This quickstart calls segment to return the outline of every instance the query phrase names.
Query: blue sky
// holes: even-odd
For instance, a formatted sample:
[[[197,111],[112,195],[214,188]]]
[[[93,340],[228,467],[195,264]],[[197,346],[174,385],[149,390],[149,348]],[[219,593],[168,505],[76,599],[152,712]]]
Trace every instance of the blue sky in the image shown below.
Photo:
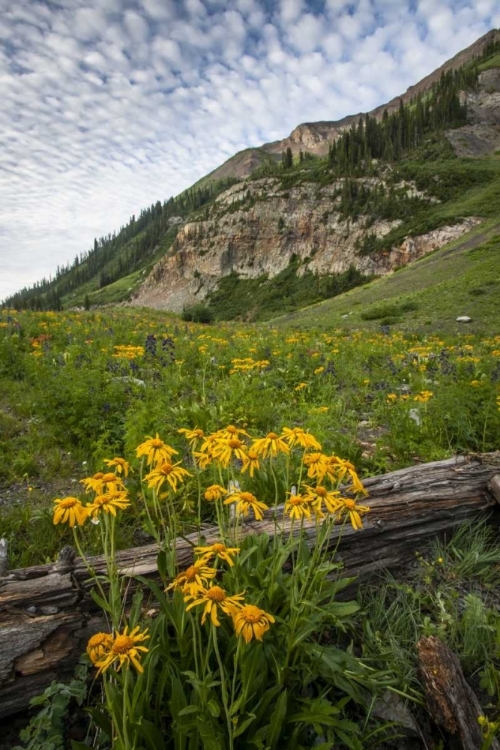
[[[242,148],[285,137],[299,122],[334,119],[370,109],[400,93],[489,30],[500,25],[500,6],[497,0],[202,0],[0,0],[0,299],[50,273],[93,245],[93,237],[111,233],[147,204],[175,195]]]

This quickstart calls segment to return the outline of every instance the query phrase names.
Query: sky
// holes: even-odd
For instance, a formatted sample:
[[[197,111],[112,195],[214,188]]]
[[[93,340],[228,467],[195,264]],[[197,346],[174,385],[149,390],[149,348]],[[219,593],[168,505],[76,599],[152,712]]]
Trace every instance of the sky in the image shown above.
[[[399,94],[492,28],[500,26],[500,2],[496,0],[0,0],[0,300],[49,274],[92,247],[93,239],[117,230],[142,208],[176,195],[241,149],[285,137],[301,122],[339,119],[346,115],[369,110]]]

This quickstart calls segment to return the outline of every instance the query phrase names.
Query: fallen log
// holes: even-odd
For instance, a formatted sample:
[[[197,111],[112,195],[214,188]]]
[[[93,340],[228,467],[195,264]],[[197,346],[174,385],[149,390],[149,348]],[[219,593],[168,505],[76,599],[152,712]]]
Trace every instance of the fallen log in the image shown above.
[[[419,465],[364,480],[370,511],[363,519],[363,530],[355,531],[349,527],[334,527],[329,545],[337,550],[337,558],[344,563],[344,573],[349,576],[365,576],[373,571],[400,567],[405,564],[434,537],[452,532],[461,523],[486,512],[500,524],[500,452],[467,457],[461,456],[442,461]],[[91,596],[87,568],[70,548],[64,548],[55,563],[6,572],[0,576],[0,719],[26,709],[31,698],[41,692],[55,678],[61,681],[70,677],[78,657],[84,650],[88,637],[104,627]],[[156,544],[124,550],[117,555],[121,575],[129,577],[139,575],[154,578],[158,576],[156,564],[157,550]],[[176,544],[180,567],[189,565],[192,559],[192,544],[197,542],[194,534]],[[274,521],[267,517],[262,523],[246,522],[241,533],[245,535],[265,531],[274,535]],[[105,571],[105,562],[102,557],[92,557],[90,561],[97,574]],[[209,545],[218,538],[217,528],[211,527],[203,531]],[[306,523],[304,529],[311,545],[314,541],[315,523]],[[279,523],[281,534],[290,532],[289,521]]]
[[[466,681],[458,657],[439,638],[431,636],[421,638],[417,645],[420,678],[426,697],[429,712],[435,722],[458,740],[463,750],[480,750],[483,746],[483,733],[478,720],[483,713],[477,697]],[[500,743],[494,738],[490,746],[491,750],[500,750]]]

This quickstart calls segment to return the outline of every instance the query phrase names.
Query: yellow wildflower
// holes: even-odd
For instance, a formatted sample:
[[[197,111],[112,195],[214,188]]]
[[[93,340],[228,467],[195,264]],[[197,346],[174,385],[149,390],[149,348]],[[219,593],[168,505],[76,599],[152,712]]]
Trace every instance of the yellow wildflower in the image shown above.
[[[140,673],[144,672],[143,668],[139,661],[140,652],[147,653],[148,648],[139,644],[150,638],[146,630],[141,633],[139,624],[128,634],[128,626],[125,627],[123,633],[118,633],[115,637],[108,653],[103,656],[99,661],[95,662],[95,666],[99,667],[98,674],[105,671],[116,662],[118,662],[117,671],[125,664],[128,667],[131,662]]]
[[[340,492],[335,490],[328,490],[324,487],[319,485],[315,487],[305,485],[307,491],[306,496],[309,501],[312,505],[315,511],[318,516],[323,516],[322,508],[323,502],[328,513],[333,513],[337,512],[340,506],[339,495],[340,497]]]
[[[263,520],[263,511],[268,510],[268,506],[264,503],[257,500],[255,496],[249,492],[237,491],[239,492],[233,492],[229,497],[225,499],[224,504],[236,503],[236,512],[241,515],[248,516],[250,508],[251,509],[256,520]]]
[[[180,462],[176,464],[172,464],[168,461],[166,461],[161,464],[157,465],[155,469],[145,476],[144,481],[148,481],[148,488],[154,488],[158,492],[166,480],[174,491],[177,491],[177,484],[185,481],[185,477],[191,476],[189,472],[180,466]]]
[[[212,450],[212,457],[224,467],[228,466],[232,459],[236,458],[241,461],[244,461],[246,457],[246,445],[237,437],[226,438],[222,437],[214,446]]]
[[[221,499],[223,495],[227,495],[228,491],[220,485],[215,484],[210,486],[206,489],[204,495],[205,499],[210,502],[216,501]]]
[[[284,504],[284,514],[289,516],[292,519],[300,520],[305,517],[309,520],[311,519],[311,512],[312,506],[310,497],[305,496],[298,494],[291,494]]]
[[[128,475],[131,470],[130,464],[124,459],[119,457],[116,457],[110,460],[106,459],[105,464],[110,468],[115,467],[116,474],[120,475],[123,474],[126,478]]]
[[[254,472],[260,468],[259,460],[258,455],[254,449],[250,448],[247,452],[243,459],[243,465],[241,469],[242,473],[246,472],[248,469],[250,477],[254,477]]]
[[[234,564],[232,557],[240,552],[240,548],[229,548],[224,544],[220,542],[207,546],[198,546],[194,548],[195,554],[203,556],[201,562],[208,562],[214,557],[224,560],[231,568]]]
[[[173,455],[177,455],[178,451],[164,443],[159,437],[157,432],[155,438],[149,437],[137,447],[136,452],[138,458],[145,456],[148,467],[152,464],[156,465],[163,462],[169,462]]]
[[[87,507],[83,506],[80,500],[74,497],[66,497],[66,498],[54,500],[55,506],[53,520],[54,525],[67,522],[72,529],[76,524],[83,525],[88,515]]]
[[[263,636],[270,628],[275,621],[274,617],[268,613],[254,605],[249,604],[243,606],[233,614],[233,619],[236,635],[238,636],[242,635],[247,645],[254,637],[258,640],[262,640]]]
[[[87,644],[86,651],[93,664],[94,664],[108,654],[111,648],[113,641],[112,634],[100,632],[90,638]]]
[[[130,502],[125,491],[109,491],[109,492],[96,496],[91,504],[87,506],[89,515],[95,518],[102,512],[116,516],[116,509],[122,510],[130,506]]]
[[[266,435],[266,437],[255,440],[251,447],[251,448],[258,456],[262,455],[263,460],[268,456],[274,457],[281,453],[289,453],[290,449],[288,445],[283,441],[283,436],[278,436],[275,432],[271,432]]]
[[[193,450],[196,445],[198,441],[204,438],[204,432],[199,428],[195,428],[194,430],[190,430],[185,428],[181,428],[177,431],[182,434],[183,434],[188,441],[192,450]]]
[[[349,514],[350,521],[354,529],[358,530],[362,528],[361,513],[365,513],[369,511],[369,507],[357,505],[355,500],[342,498],[342,506],[339,511],[339,518],[346,512]]]
[[[304,465],[308,468],[307,475],[310,478],[315,478],[320,482],[327,473],[329,468],[328,457],[320,452],[313,452],[304,456]]]
[[[205,605],[201,621],[202,625],[209,615],[213,625],[220,626],[218,618],[218,609],[230,616],[241,606],[241,602],[244,600],[243,593],[231,596],[227,595],[224,589],[216,585],[213,585],[206,589],[200,586],[193,590],[193,593],[186,596],[185,601],[191,600],[185,610],[189,610],[198,605]]]
[[[283,435],[283,440],[285,440],[291,448],[296,444],[305,449],[310,449],[318,451],[321,451],[321,445],[318,441],[312,434],[305,432],[302,428],[298,427],[290,428],[284,427],[282,431]]]
[[[206,561],[203,559],[196,562],[185,570],[180,572],[172,582],[165,590],[166,591],[173,589],[181,589],[184,594],[191,594],[194,587],[203,587],[204,584],[215,577],[217,572],[215,568],[212,568],[206,565]]]

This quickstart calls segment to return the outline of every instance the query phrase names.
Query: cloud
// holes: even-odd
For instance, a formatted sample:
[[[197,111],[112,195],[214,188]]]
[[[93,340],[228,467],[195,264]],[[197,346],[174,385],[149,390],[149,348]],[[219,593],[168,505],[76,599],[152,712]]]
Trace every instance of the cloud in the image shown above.
[[[152,203],[176,195],[238,150],[286,136],[300,122],[338,118],[379,105],[407,88],[500,21],[496,0],[291,0],[92,0],[25,0],[21,3],[0,0],[0,299],[41,278],[92,246],[93,239],[119,229],[131,216]]]

